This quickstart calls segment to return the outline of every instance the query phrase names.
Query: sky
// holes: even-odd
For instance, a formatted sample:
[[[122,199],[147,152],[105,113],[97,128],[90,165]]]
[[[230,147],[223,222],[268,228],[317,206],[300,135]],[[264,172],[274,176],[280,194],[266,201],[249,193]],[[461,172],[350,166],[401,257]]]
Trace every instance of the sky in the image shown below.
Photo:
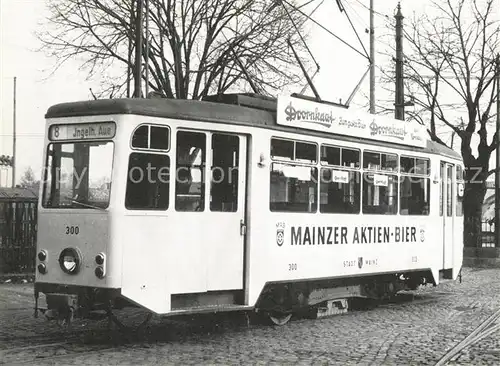
[[[17,184],[25,170],[30,166],[39,179],[42,166],[43,135],[45,126],[44,115],[50,106],[57,103],[80,100],[87,100],[92,97],[88,89],[99,90],[99,80],[86,80],[86,75],[78,70],[79,62],[75,60],[69,62],[53,75],[49,73],[56,60],[48,58],[44,53],[37,50],[40,45],[33,32],[40,30],[41,24],[47,14],[46,0],[0,0],[0,78],[1,82],[0,95],[0,154],[12,155],[13,89],[13,77],[17,78],[16,101],[17,105],[16,112],[17,137],[16,150],[17,157],[16,178]],[[307,23],[310,29],[308,45],[321,68],[319,73],[314,77],[314,83],[322,99],[332,101],[346,101],[368,66],[368,61],[317,26]],[[335,1],[325,0],[319,9],[314,13],[313,18],[358,49],[362,49],[345,16],[340,13]],[[369,50],[369,36],[364,30],[369,27],[369,0],[343,0],[344,5],[361,37],[366,49]],[[398,0],[374,0],[376,38],[386,32],[385,23],[394,16]],[[420,14],[429,11],[429,0],[402,0],[401,5],[404,16],[411,16],[413,12]],[[369,85],[368,75],[354,101],[353,105],[360,105],[368,103],[362,95],[368,95]],[[5,186],[6,174],[0,170],[0,186]],[[292,92],[299,92],[304,85],[300,85]],[[377,85],[376,96],[380,94],[380,86]],[[375,62],[382,62],[377,55]]]

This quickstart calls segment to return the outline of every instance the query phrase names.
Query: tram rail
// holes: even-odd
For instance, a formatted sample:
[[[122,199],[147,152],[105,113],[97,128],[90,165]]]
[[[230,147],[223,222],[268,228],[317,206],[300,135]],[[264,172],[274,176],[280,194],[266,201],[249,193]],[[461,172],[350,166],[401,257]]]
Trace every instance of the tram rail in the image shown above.
[[[481,323],[467,336],[460,342],[453,347],[441,357],[435,365],[436,366],[441,366],[445,365],[450,361],[460,354],[463,350],[500,330],[500,323],[495,324],[500,318],[500,308]]]

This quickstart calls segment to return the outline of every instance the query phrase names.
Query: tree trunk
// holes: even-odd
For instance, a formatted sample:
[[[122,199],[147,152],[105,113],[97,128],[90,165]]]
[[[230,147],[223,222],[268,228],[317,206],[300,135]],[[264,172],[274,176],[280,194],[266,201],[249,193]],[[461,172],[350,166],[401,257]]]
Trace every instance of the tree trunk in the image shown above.
[[[464,247],[481,247],[482,245],[481,237],[482,227],[482,212],[484,199],[486,191],[486,176],[482,173],[474,177],[477,173],[473,172],[468,176],[466,182],[463,202],[464,216]]]

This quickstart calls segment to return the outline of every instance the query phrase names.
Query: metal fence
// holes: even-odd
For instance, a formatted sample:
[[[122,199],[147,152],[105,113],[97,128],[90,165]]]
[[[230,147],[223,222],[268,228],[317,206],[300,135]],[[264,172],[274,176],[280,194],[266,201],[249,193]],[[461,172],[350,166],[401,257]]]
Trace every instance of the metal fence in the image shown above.
[[[31,191],[18,188],[12,189],[6,189],[4,188],[0,190],[0,274],[11,273],[33,273],[35,268],[36,244],[37,201],[36,195]]]
[[[483,220],[481,224],[482,231],[481,240],[481,246],[484,247],[495,247],[495,228],[494,221],[495,220],[492,219],[488,220]]]

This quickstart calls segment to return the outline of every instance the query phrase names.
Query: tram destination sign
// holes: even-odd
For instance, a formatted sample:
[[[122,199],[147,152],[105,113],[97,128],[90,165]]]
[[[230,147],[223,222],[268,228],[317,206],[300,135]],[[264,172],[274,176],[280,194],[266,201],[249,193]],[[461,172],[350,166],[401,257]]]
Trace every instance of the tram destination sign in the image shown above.
[[[365,112],[345,109],[331,105],[285,96],[279,96],[278,101],[277,124],[282,125],[343,135],[413,146],[426,147],[427,134],[424,126],[417,123],[398,120],[383,116],[373,115]]]
[[[75,140],[109,139],[114,137],[116,132],[116,124],[113,122],[99,122],[97,123],[69,124],[55,124],[50,126],[49,133],[49,139],[54,141]]]

